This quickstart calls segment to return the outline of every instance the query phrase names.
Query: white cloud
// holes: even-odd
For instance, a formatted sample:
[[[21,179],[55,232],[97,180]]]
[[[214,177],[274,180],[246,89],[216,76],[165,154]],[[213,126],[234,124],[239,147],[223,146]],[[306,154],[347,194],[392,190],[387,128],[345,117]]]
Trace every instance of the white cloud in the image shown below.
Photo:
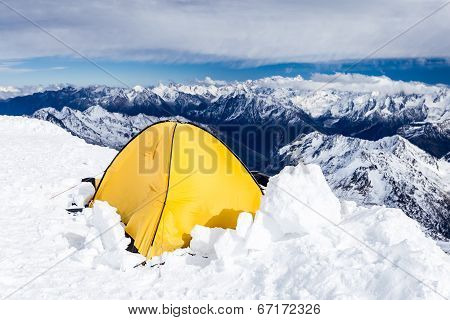
[[[215,80],[208,76],[206,76],[205,79],[201,80],[198,80],[197,83],[204,85],[209,85],[222,86],[227,84],[227,82],[223,80]]]
[[[406,94],[430,94],[435,93],[441,89],[444,90],[448,86],[434,85],[429,85],[419,82],[413,82],[397,81],[385,76],[370,76],[359,74],[336,73],[332,75],[326,74],[314,74],[309,81],[300,76],[294,77],[284,77],[278,76],[251,81],[246,82],[252,85],[274,88],[287,88],[297,90],[311,90],[315,91],[326,90],[332,90],[367,93],[376,92],[384,94],[393,94],[403,92]]]
[[[40,69],[24,67],[22,65],[23,62],[17,61],[13,61],[15,62],[0,62],[0,73],[24,73],[36,71],[51,70],[55,71],[64,70],[68,68],[63,66],[58,66],[46,68],[42,68]]]
[[[63,70],[67,69],[67,67],[61,66],[57,66],[49,68],[51,70]]]
[[[49,90],[58,90],[67,85],[65,84],[62,84],[58,85],[52,85],[42,86],[44,85],[28,86],[17,87],[11,86],[1,86],[0,84],[0,101],[1,99],[5,99],[12,98],[18,96],[29,95],[37,92],[41,92]]]
[[[20,73],[29,72],[33,71],[33,69],[21,67],[19,62],[0,62],[0,73]]]
[[[440,6],[444,1],[428,0],[384,0],[362,1],[353,0],[335,1],[289,1],[261,0],[239,1],[227,0],[205,1],[201,0],[187,1],[174,0],[158,1],[139,0],[128,2],[86,0],[53,2],[49,0],[4,0],[16,9],[75,49],[90,57],[177,62],[198,62],[243,60],[254,64],[360,58],[377,48]],[[0,11],[0,59],[17,59],[41,56],[70,55],[74,53],[7,8],[3,6]],[[450,10],[448,6],[381,50],[375,57],[394,57],[449,56]]]

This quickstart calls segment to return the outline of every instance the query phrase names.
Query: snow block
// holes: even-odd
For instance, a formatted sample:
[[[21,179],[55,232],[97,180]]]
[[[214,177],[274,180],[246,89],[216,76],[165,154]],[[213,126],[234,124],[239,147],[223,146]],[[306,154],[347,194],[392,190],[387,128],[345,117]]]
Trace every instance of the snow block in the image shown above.
[[[253,217],[250,213],[246,212],[243,212],[238,216],[236,229],[237,235],[241,237],[241,238],[245,238],[253,222]]]
[[[93,266],[99,265],[103,266],[105,265],[117,270],[126,271],[146,260],[144,256],[125,251],[131,239],[125,237],[125,232],[116,208],[110,206],[107,202],[101,201],[95,201],[92,208],[88,208],[84,209],[87,225],[89,229],[88,233],[85,239],[85,243],[86,249],[81,252],[80,261],[92,261]]]
[[[92,198],[95,192],[95,190],[94,186],[90,183],[86,182],[82,182],[79,187],[73,195],[73,203],[75,203],[77,207],[83,207],[87,205],[88,203]]]
[[[103,246],[106,250],[111,250],[119,248],[126,249],[130,242],[130,239],[126,238],[124,234],[124,229],[121,223],[121,219],[116,208],[110,206],[107,202],[101,201],[95,201],[92,209],[92,214],[87,217],[89,224],[98,230]]]
[[[225,231],[214,244],[214,248],[216,256],[220,259],[225,260],[233,259],[234,257],[248,253],[246,247],[245,249],[245,244],[244,240],[237,234],[236,230],[226,229]]]
[[[244,246],[248,249],[262,250],[266,248],[273,242],[278,240],[283,237],[283,232],[278,224],[270,215],[265,213],[261,211],[258,211],[255,216],[255,219],[251,227],[248,232],[246,241]]]
[[[269,181],[265,196],[263,197],[261,205],[261,211],[270,214],[272,218],[276,221],[285,234],[292,233],[303,234],[316,232],[316,229],[321,227],[339,223],[341,220],[341,209],[340,202],[333,193],[327,183],[319,166],[314,164],[306,165],[300,164],[295,167],[286,167],[276,176],[272,177]]]
[[[191,236],[192,238],[190,243],[190,247],[193,251],[201,254],[208,255],[214,252],[214,244],[219,238],[221,236],[225,233],[225,229],[219,228],[210,228],[198,225],[196,225],[191,231]]]

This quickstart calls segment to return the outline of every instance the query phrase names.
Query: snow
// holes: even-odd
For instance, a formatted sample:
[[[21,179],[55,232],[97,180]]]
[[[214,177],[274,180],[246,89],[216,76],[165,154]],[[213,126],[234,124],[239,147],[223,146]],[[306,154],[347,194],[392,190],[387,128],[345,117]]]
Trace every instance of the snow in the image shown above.
[[[270,88],[274,90],[271,96],[289,98],[292,103],[315,119],[324,116],[331,116],[337,119],[345,117],[352,119],[362,116],[366,118],[377,113],[384,118],[388,118],[394,115],[398,117],[401,114],[407,115],[413,111],[418,114],[422,112],[426,114],[425,122],[442,122],[448,120],[450,116],[450,98],[447,85],[430,85],[413,81],[407,82],[393,80],[385,76],[370,76],[354,73],[316,74],[312,75],[308,81],[300,76],[292,77],[285,77],[277,76],[244,82],[251,88]]]
[[[246,239],[246,249],[262,250],[270,246],[273,242],[277,241],[282,238],[283,234],[280,227],[270,214],[263,213],[262,211],[258,211],[255,216],[255,219],[248,233],[248,237]]]
[[[450,242],[444,241],[436,241],[437,245],[445,252],[448,254],[450,254]]]
[[[236,230],[237,235],[243,238],[245,238],[248,233],[251,226],[253,222],[253,218],[251,214],[247,212],[243,212],[238,216]]]
[[[210,228],[198,225],[195,225],[191,232],[192,239],[190,243],[190,247],[196,252],[204,255],[213,254],[214,252],[214,244],[221,235],[223,235],[225,230],[221,228]]]
[[[436,299],[450,296],[450,258],[429,238],[424,235],[417,222],[407,217],[401,210],[382,207],[361,207],[352,202],[340,201],[333,195],[319,168],[313,164],[286,168],[269,182],[261,207],[254,219],[247,213],[240,213],[237,231],[197,226],[193,228],[191,246],[152,259],[144,266],[133,267],[142,262],[142,256],[124,251],[128,243],[116,209],[103,202],[95,202],[93,207],[76,216],[69,215],[63,208],[75,195],[86,194],[83,186],[50,200],[52,195],[77,183],[82,177],[93,176],[106,167],[117,152],[106,148],[89,145],[52,124],[37,120],[23,118],[0,117],[0,142],[3,148],[0,199],[3,205],[0,217],[0,286],[3,297],[45,299],[199,299],[203,298],[254,299]]]
[[[83,111],[63,107],[60,111],[50,107],[41,109],[34,113],[33,117],[44,120],[54,121],[58,124],[63,126],[67,130],[74,133],[88,142],[102,145],[117,149],[121,149],[129,140],[132,137],[151,124],[168,118],[163,118],[145,115],[141,113],[134,116],[130,116],[122,113],[110,112],[98,105],[94,105]],[[179,121],[187,121],[182,117],[173,117]]]
[[[317,132],[302,136],[280,149],[279,153],[284,165],[296,165],[300,163],[320,165],[332,190],[341,199],[354,201],[361,205],[383,204],[392,207],[400,208],[417,221],[435,237],[449,237],[448,229],[445,227],[450,216],[449,208],[450,172],[450,165],[447,161],[437,159],[415,146],[405,139],[399,136],[386,137],[375,141],[371,141],[337,135],[327,136]]]
[[[261,211],[272,216],[272,217],[278,224],[283,233],[305,233],[314,231],[331,223],[339,223],[341,219],[340,210],[340,203],[329,187],[318,165],[304,165],[300,163],[297,167],[285,167],[281,173],[270,180],[266,194],[261,203]],[[310,186],[321,186],[320,191]],[[296,201],[292,201],[293,193]],[[277,186],[271,188],[271,184]]]
[[[403,93],[408,94],[432,94],[446,87],[445,85],[429,85],[419,82],[411,81],[409,82],[393,80],[386,76],[371,76],[354,73],[346,73],[324,74],[316,73],[312,75],[310,80],[306,80],[300,76],[292,77],[287,77],[275,76],[252,81],[255,85],[276,88],[289,88],[297,90],[333,90],[364,93],[370,93],[374,96],[382,95]]]
[[[354,74],[336,74],[336,82],[328,83],[334,76],[317,74],[310,80],[306,80],[301,77],[275,77],[237,82],[214,84],[210,78],[195,85],[171,84],[161,84],[155,87],[115,88],[100,86],[92,86],[84,88],[67,88],[60,92],[61,98],[69,105],[78,105],[80,96],[85,97],[82,108],[90,107],[84,111],[72,110],[68,107],[58,110],[50,107],[38,110],[31,116],[53,122],[67,129],[88,142],[119,149],[133,136],[143,128],[156,121],[161,120],[161,107],[171,105],[171,109],[175,114],[182,115],[193,121],[208,123],[246,122],[255,124],[261,122],[298,125],[314,119],[316,129],[327,128],[327,132],[343,133],[348,136],[364,136],[373,132],[376,137],[392,134],[391,129],[413,141],[431,153],[440,156],[447,152],[441,145],[437,148],[419,141],[438,141],[446,136],[446,129],[450,120],[450,93],[448,86],[396,81],[383,76],[377,77]],[[376,123],[384,123],[383,129],[374,131]],[[143,111],[158,117],[149,116],[144,114],[131,115]],[[9,108],[13,108],[14,101],[4,103]],[[124,113],[110,112],[98,106]],[[352,122],[353,126],[346,126],[346,122]],[[417,122],[425,124],[417,127]]]
[[[144,92],[145,88],[143,86],[137,85],[133,87],[133,90],[138,93],[140,93]]]
[[[198,85],[194,85],[172,84],[166,85],[161,83],[157,86],[152,89],[152,92],[160,97],[167,102],[172,103],[181,95],[179,94],[185,94],[193,96],[197,96],[212,100],[218,96],[225,95],[231,92],[233,88],[229,86],[225,86],[226,83],[221,81],[214,81],[206,76],[205,81],[199,81]]]
[[[85,239],[84,248],[74,257],[82,261],[90,261],[90,265],[96,264],[109,266],[114,269],[125,271],[133,268],[144,261],[146,257],[126,251],[131,239],[125,237],[124,225],[121,223],[121,219],[116,209],[110,206],[107,202],[95,201],[92,208],[87,208],[83,210],[85,221],[88,228],[87,235]]]
[[[227,262],[230,262],[237,258],[241,255],[245,255],[247,252],[245,245],[244,239],[239,236],[236,232],[236,230],[227,229],[217,240],[214,244],[214,248],[216,257]]]
[[[82,182],[78,187],[74,193],[72,195],[71,200],[68,204],[70,207],[73,203],[77,208],[83,207],[88,204],[88,203],[93,196],[95,192],[95,189],[92,183],[84,182]]]

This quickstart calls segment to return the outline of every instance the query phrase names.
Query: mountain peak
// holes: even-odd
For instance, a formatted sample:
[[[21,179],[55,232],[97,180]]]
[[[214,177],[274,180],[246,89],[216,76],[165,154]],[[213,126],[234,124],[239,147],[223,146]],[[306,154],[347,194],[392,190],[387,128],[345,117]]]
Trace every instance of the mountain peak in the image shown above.
[[[143,86],[137,85],[133,87],[133,90],[136,92],[140,93],[144,92],[145,88]]]

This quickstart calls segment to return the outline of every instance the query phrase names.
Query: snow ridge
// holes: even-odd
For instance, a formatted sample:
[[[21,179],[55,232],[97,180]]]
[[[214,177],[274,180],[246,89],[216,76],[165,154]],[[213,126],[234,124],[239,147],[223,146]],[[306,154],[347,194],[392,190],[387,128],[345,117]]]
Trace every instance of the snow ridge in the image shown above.
[[[166,118],[161,118],[139,114],[135,116],[130,116],[120,113],[111,113],[99,106],[93,106],[83,111],[75,110],[68,107],[63,107],[61,111],[51,108],[44,108],[36,112],[33,116],[35,118],[48,121],[58,125],[70,132],[74,135],[82,138],[87,142],[117,149],[122,147],[133,137],[146,127],[156,122],[168,119],[176,119],[179,121],[186,121],[182,117]]]

